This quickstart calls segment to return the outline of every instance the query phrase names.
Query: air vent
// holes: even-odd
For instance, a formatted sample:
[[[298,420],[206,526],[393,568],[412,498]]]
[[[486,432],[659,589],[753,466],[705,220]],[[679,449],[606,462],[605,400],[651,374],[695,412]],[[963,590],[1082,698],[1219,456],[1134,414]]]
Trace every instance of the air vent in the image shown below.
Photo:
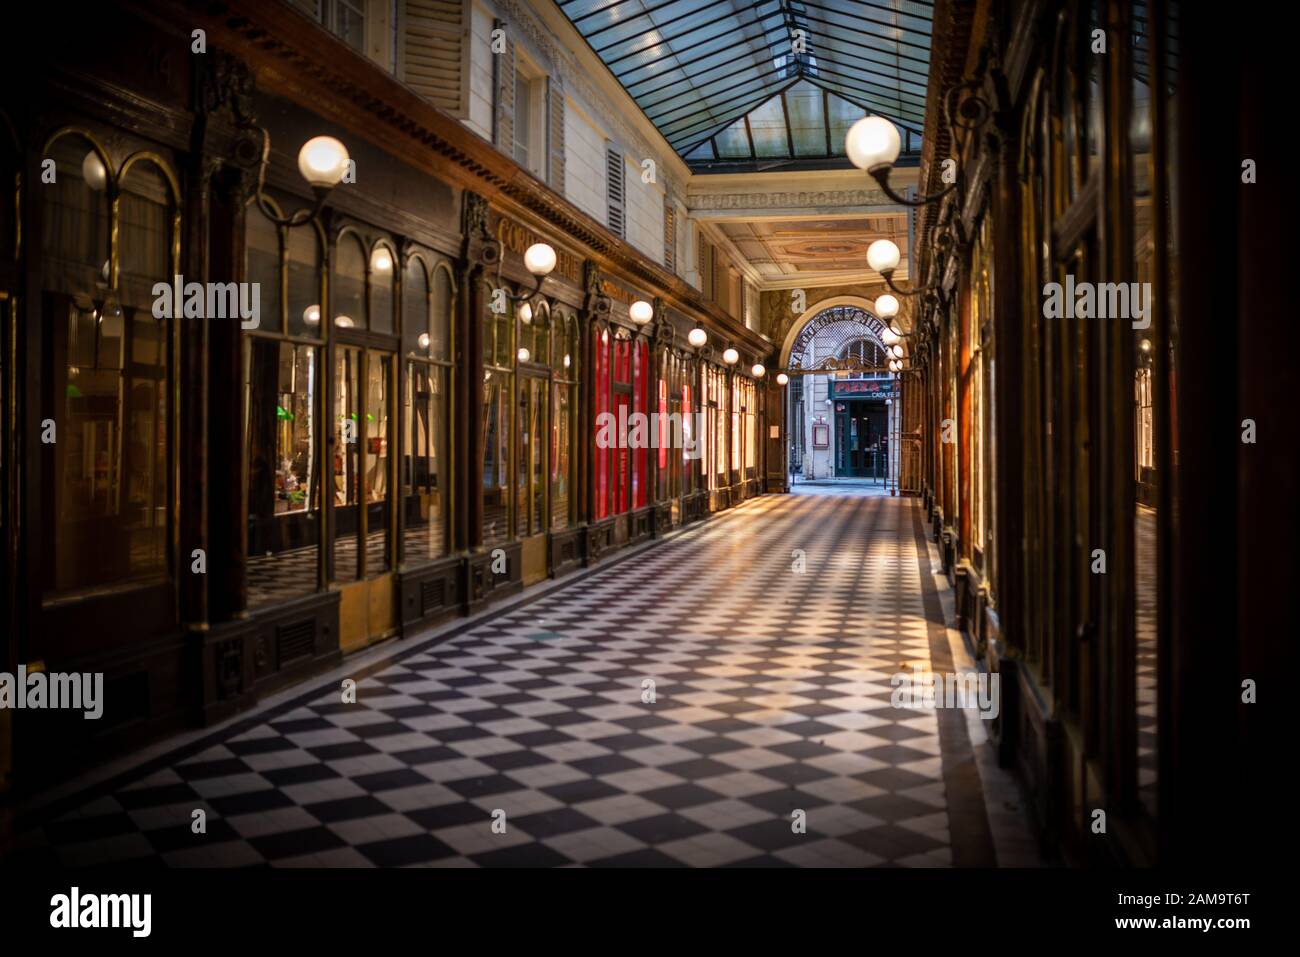
[[[621,238],[625,238],[625,213],[626,205],[623,156],[620,152],[607,144],[606,159],[608,220],[609,229]]]
[[[420,590],[422,615],[427,615],[432,611],[444,608],[446,603],[446,579],[438,578],[421,583]]]
[[[675,208],[670,202],[664,206],[664,266],[671,272],[676,273],[676,225]]]
[[[299,622],[277,628],[277,667],[282,668],[288,663],[311,655],[314,647],[315,627],[315,620],[310,618]]]

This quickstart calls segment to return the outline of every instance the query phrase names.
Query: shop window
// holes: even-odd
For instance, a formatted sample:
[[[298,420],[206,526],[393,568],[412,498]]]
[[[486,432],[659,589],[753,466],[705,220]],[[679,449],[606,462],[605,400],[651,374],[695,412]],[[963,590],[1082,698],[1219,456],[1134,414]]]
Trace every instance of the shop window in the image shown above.
[[[287,230],[286,245],[287,252],[286,285],[283,296],[287,304],[287,327],[289,335],[298,337],[319,338],[322,333],[323,272],[321,263],[322,259],[323,238],[317,229],[304,227]],[[268,312],[264,304],[263,315]]]
[[[332,290],[331,307],[335,326],[342,328],[366,328],[366,281],[367,259],[365,249],[360,240],[354,233],[344,232],[338,240],[332,272]]]
[[[610,335],[607,328],[593,328],[595,366],[594,371],[594,413],[593,422],[597,424],[605,420],[611,411]],[[593,482],[595,494],[595,517],[598,521],[609,516],[611,457],[615,451],[609,447],[602,448],[598,440],[594,445],[593,460]]]
[[[508,310],[499,314],[489,311],[484,316],[484,344],[483,348],[484,376],[482,387],[483,412],[482,427],[483,458],[482,463],[483,507],[482,541],[485,546],[507,541],[511,536],[510,514],[512,489],[511,454],[512,403],[515,361],[515,312]]]
[[[362,442],[359,417],[362,349],[350,346],[338,346],[335,351],[333,374],[332,443],[334,558],[334,579],[340,581],[355,580],[359,572],[357,538],[359,531],[359,507],[361,500],[360,446]]]
[[[577,355],[578,349],[577,317],[557,313],[553,319],[551,371],[553,387],[550,460],[551,506],[551,527],[555,529],[568,527],[576,522],[576,499],[578,450],[577,441],[578,375]]]
[[[319,341],[322,277],[320,253],[322,238],[316,227],[279,228],[250,203],[245,218],[245,279],[259,284],[261,315],[258,327],[245,333],[243,348],[244,434],[247,475],[247,594],[250,609],[315,592],[319,584],[319,554],[324,483],[318,405],[323,384],[320,345],[287,339],[284,330],[297,340],[310,338]]]
[[[420,561],[440,557],[448,550],[449,520],[451,505],[449,386],[452,374],[449,350],[450,331],[454,307],[454,289],[446,263],[434,267],[431,285],[424,258],[411,256],[404,272],[402,295],[403,343],[407,358],[406,393],[404,404],[404,456],[402,469],[403,519],[403,556],[406,561]]]
[[[369,258],[369,305],[369,327],[372,331],[389,334],[395,333],[395,312],[396,304],[394,292],[395,285],[396,253],[386,242],[379,242],[372,247]]]
[[[45,583],[48,593],[63,595],[109,584],[160,579],[169,571],[168,548],[172,411],[169,400],[173,322],[153,317],[153,283],[169,280],[177,266],[172,256],[179,226],[179,197],[173,172],[149,160],[139,160],[115,176],[103,155],[83,136],[68,133],[54,142],[47,153],[56,160],[57,180],[42,191],[44,231],[42,274],[45,280],[43,358],[46,406],[54,411],[57,440],[45,447],[47,474],[54,476],[53,489],[43,505],[53,529],[53,546],[46,551]],[[117,226],[119,269],[110,260],[109,239],[113,226],[107,200],[108,185],[116,179],[120,189]]]

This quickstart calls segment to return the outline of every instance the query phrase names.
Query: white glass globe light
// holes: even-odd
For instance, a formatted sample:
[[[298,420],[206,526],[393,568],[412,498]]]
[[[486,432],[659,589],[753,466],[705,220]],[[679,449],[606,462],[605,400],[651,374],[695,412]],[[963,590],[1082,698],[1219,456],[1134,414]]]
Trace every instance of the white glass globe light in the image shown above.
[[[879,297],[875,303],[875,311],[878,317],[887,320],[897,315],[899,311],[900,305],[898,299],[892,295],[886,294]]]
[[[349,166],[349,155],[344,145],[338,139],[328,136],[317,136],[304,143],[298,155],[298,165],[300,173],[313,188],[332,188],[342,180]]]
[[[517,354],[518,361],[522,362],[526,362],[530,361],[531,355],[529,349],[525,347],[521,347],[518,351]]]
[[[517,310],[517,315],[521,322],[525,324],[530,323],[533,317],[531,306],[527,301],[520,304]]]
[[[354,326],[354,321],[349,317],[345,315],[337,315],[334,320],[336,327],[346,328],[350,328]]]
[[[903,357],[904,353],[901,344],[897,344],[892,347],[892,351],[895,358],[900,359]]]
[[[82,176],[87,185],[94,191],[101,192],[107,187],[107,170],[96,151],[92,149],[84,157],[81,169]]]
[[[760,363],[755,363],[751,369],[751,373],[754,378],[762,378],[765,374],[765,367]]]
[[[696,327],[689,332],[688,337],[689,344],[697,348],[701,347],[706,344],[708,337],[706,332],[702,328]]]
[[[525,251],[524,262],[526,269],[535,276],[545,276],[550,274],[555,268],[557,261],[556,251],[549,244],[538,243],[532,245]]]
[[[372,269],[378,273],[387,273],[391,271],[393,267],[393,262],[391,254],[387,248],[382,246],[377,246],[372,254],[371,261]]]
[[[425,332],[419,334],[417,341],[418,347],[423,350],[428,350],[430,343],[430,338],[429,333]]]
[[[896,244],[889,239],[882,239],[874,242],[868,247],[867,254],[868,263],[871,268],[883,274],[892,271],[899,265],[901,254]]]
[[[318,326],[320,322],[320,306],[315,304],[307,307],[302,314],[304,324],[311,326]]]
[[[730,347],[723,352],[722,357],[724,362],[729,365],[734,365],[739,359],[739,354],[737,350]]]
[[[789,383],[789,378],[786,373],[782,372],[777,374],[776,380],[777,384],[783,386]]]
[[[854,123],[847,132],[845,144],[846,153],[851,162],[860,169],[871,171],[890,166],[896,161],[901,149],[900,134],[893,123],[881,116],[867,116]]]
[[[643,300],[637,300],[630,305],[629,310],[630,319],[638,325],[643,326],[651,321],[653,317],[653,306],[649,303]]]
[[[899,337],[890,328],[886,327],[882,332],[880,337],[883,344],[887,347],[891,346],[899,341]]]

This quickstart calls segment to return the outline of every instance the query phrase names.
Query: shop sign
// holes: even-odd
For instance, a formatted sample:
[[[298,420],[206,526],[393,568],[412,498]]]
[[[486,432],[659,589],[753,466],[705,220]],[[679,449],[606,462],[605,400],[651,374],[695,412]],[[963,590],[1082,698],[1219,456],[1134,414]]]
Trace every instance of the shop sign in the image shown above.
[[[835,397],[863,398],[874,399],[898,398],[899,394],[895,379],[860,380],[842,380],[830,379],[831,395]]]

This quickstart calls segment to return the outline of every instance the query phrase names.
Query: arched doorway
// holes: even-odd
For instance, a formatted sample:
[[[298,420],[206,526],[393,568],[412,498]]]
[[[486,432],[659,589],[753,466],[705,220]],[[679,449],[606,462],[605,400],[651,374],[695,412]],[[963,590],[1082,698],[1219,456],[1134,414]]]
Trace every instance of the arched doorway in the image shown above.
[[[821,303],[793,325],[782,348],[782,368],[791,378],[786,394],[788,461],[791,483],[843,478],[869,482],[881,488],[893,487],[896,474],[899,398],[898,380],[888,369],[887,327],[865,299],[847,298]]]

